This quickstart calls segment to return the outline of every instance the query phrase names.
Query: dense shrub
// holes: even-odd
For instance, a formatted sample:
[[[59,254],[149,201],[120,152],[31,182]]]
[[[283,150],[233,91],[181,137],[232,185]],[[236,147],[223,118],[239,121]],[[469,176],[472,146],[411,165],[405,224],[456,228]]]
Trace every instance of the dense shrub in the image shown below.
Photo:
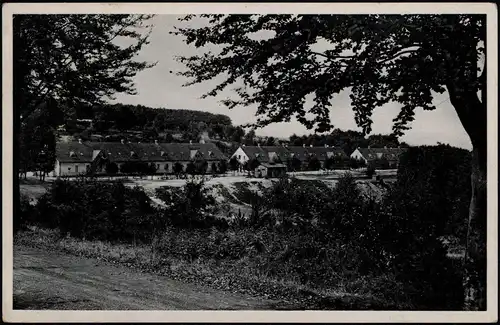
[[[398,170],[398,179],[397,186],[416,193],[422,188],[428,188],[427,196],[412,196],[420,200],[414,204],[425,206],[429,212],[428,216],[437,228],[438,235],[454,235],[460,238],[461,243],[465,242],[468,215],[471,193],[470,177],[471,169],[471,155],[470,151],[445,145],[432,146],[411,147],[401,158]]]
[[[216,202],[212,194],[210,193],[211,189],[205,185],[204,180],[197,181],[193,178],[187,181],[185,187],[173,189],[168,187],[163,187],[156,189],[156,196],[165,203],[167,207],[163,209],[162,213],[169,222],[176,227],[189,228],[209,228],[213,226],[227,229],[228,225],[225,220],[215,216]]]
[[[36,223],[51,228],[59,228],[63,234],[68,233],[72,236],[79,238],[97,239],[115,241],[149,241],[154,232],[165,227],[161,215],[153,208],[147,195],[138,187],[128,188],[119,182],[107,183],[92,181],[75,182],[63,180],[56,180],[48,192],[40,198],[37,204],[38,216]]]
[[[404,282],[415,303],[430,309],[460,308],[463,298],[460,269],[453,265],[453,261],[446,257],[447,252],[439,238],[444,235],[457,235],[464,239],[465,222],[467,218],[468,197],[470,197],[468,164],[470,164],[468,151],[447,146],[435,146],[433,147],[410,148],[403,156],[399,167],[398,180],[387,196],[383,203],[385,210],[384,227],[380,229],[380,235],[385,249],[391,256],[391,266],[400,281]]]
[[[14,232],[16,232],[23,229],[36,218],[36,211],[34,207],[30,202],[29,198],[24,195],[20,195],[18,209],[14,215],[13,222],[13,228]]]

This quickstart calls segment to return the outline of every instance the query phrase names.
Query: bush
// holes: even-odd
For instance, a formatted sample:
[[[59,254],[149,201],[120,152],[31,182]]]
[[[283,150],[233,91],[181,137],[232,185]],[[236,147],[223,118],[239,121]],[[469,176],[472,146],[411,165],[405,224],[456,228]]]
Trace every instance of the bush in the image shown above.
[[[14,214],[13,223],[13,227],[14,233],[24,229],[29,224],[36,218],[36,211],[33,205],[31,205],[29,197],[26,196],[21,194],[20,198],[17,213]]]
[[[210,194],[211,188],[206,186],[204,180],[197,181],[194,179],[189,179],[186,183],[180,190],[178,188],[174,189],[166,187],[156,188],[156,195],[160,200],[164,201],[167,206],[162,212],[165,216],[174,226],[184,228],[209,228],[213,226],[221,228],[227,228],[228,224],[225,220],[215,216],[216,206],[215,198]]]
[[[139,241],[149,242],[154,232],[164,228],[163,215],[157,212],[151,205],[150,200],[140,187],[127,188],[120,182],[107,183],[92,181],[73,182],[64,180],[56,180],[48,192],[40,198],[37,204],[38,213],[35,222],[42,226],[60,229],[62,234],[69,233],[72,237],[126,242]]]

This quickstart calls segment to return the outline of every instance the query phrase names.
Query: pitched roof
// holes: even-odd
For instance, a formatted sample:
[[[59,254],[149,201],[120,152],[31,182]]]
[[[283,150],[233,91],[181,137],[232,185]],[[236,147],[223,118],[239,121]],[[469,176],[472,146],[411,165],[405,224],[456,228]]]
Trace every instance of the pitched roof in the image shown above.
[[[57,159],[61,162],[72,162],[79,163],[92,162],[93,154],[93,148],[87,144],[83,143],[75,142],[59,142],[56,146],[56,155]]]
[[[260,162],[269,162],[269,156],[267,152],[262,148],[264,147],[256,146],[244,146],[240,148],[245,152],[249,159],[256,159]]]
[[[272,155],[274,154],[279,157],[282,162],[284,162],[293,156],[302,161],[306,160],[312,155],[316,156],[321,161],[326,159],[331,156],[341,155],[347,157],[345,153],[341,148],[329,147],[313,147],[291,146],[245,146],[241,148],[250,159],[255,158],[261,162],[269,162]]]
[[[269,160],[272,156],[276,156],[283,162],[285,162],[290,156],[290,152],[286,147],[282,146],[262,146],[261,148],[267,153]]]
[[[210,161],[216,161],[226,159],[224,155],[215,144],[211,143],[199,144],[175,143],[131,143],[109,142],[87,142],[81,144],[77,142],[63,143],[61,142],[56,145],[56,156],[59,161],[64,162],[82,161],[91,162],[96,151],[101,152],[103,156],[114,162],[139,161],[187,161],[191,160],[191,150],[195,150],[203,159]],[[71,157],[69,153],[73,151],[78,151],[77,157]],[[80,157],[80,152],[83,153]]]
[[[365,159],[369,160],[378,159],[384,157],[389,160],[398,160],[400,155],[405,152],[408,148],[357,148],[357,149]]]
[[[345,153],[341,148],[333,147],[309,147],[291,146],[287,148],[293,153],[295,157],[302,161],[306,160],[314,155],[318,160],[322,161],[326,160],[330,157],[335,156],[339,156],[348,157]]]
[[[261,166],[267,168],[286,168],[286,165],[279,163],[272,164],[270,163],[261,163],[259,167]]]

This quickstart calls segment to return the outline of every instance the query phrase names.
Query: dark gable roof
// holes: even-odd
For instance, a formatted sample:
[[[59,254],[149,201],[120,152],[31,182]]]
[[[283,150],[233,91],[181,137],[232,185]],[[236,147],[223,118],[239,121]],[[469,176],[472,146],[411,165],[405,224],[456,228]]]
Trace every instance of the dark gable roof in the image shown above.
[[[141,150],[133,144],[126,143],[106,142],[96,142],[88,144],[91,146],[96,150],[100,150],[103,156],[113,162],[139,161],[141,161]],[[133,153],[137,154],[134,156],[130,155]]]
[[[250,159],[256,158],[258,161],[263,162],[269,162],[269,156],[267,152],[262,148],[264,147],[254,146],[245,146],[240,148],[242,148],[242,149],[249,158]]]
[[[279,157],[282,162],[284,162],[292,156],[292,155],[302,161],[307,160],[311,154],[321,160],[326,160],[331,152],[334,155],[340,155],[347,157],[346,153],[341,148],[327,147],[320,147],[284,146],[243,146],[242,149],[249,158],[256,158],[256,154],[260,155],[257,158],[260,162],[269,162],[269,153],[275,153]]]
[[[295,157],[302,161],[309,159],[309,157],[313,156],[317,158],[318,160],[323,161],[328,159],[330,155],[337,156],[343,156],[345,159],[347,156],[344,151],[340,148],[332,147],[307,147],[295,146],[291,146],[287,148],[292,152],[293,152]]]
[[[56,156],[59,161],[64,162],[91,162],[93,157],[94,150],[98,150],[111,161],[117,162],[136,161],[156,162],[159,161],[187,161],[191,160],[191,150],[196,150],[204,160],[212,161],[227,159],[216,145],[212,143],[200,144],[172,143],[161,143],[157,144],[151,143],[131,143],[109,142],[89,142],[81,144],[77,142],[63,143],[57,143],[56,150]],[[70,151],[79,151],[76,158],[70,157]],[[84,153],[80,158],[80,152]]]
[[[259,167],[261,166],[266,168],[268,169],[279,168],[283,169],[281,168],[286,168],[286,165],[279,163],[274,164],[268,163],[261,163]]]
[[[370,160],[371,160],[379,158],[384,157],[389,160],[398,160],[400,155],[406,151],[408,149],[404,148],[357,148],[357,149],[362,155],[365,159]]]
[[[308,159],[308,152],[306,147],[298,146],[289,146],[288,149],[289,150],[293,153],[293,157],[294,157],[300,160],[300,161],[304,161]]]
[[[56,155],[57,159],[61,162],[66,162],[83,163],[92,162],[93,148],[86,143],[70,142],[61,142],[56,144]]]
[[[278,156],[279,159],[284,162],[285,161],[290,157],[290,152],[286,147],[282,146],[264,146],[260,147],[267,153],[268,158],[268,160],[271,153],[272,153]]]

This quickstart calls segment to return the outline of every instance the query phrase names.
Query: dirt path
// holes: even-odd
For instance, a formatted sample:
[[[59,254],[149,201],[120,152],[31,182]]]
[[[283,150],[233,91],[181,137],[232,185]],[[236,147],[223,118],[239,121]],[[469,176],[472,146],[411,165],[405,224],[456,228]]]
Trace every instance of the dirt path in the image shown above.
[[[108,265],[94,259],[90,259],[32,248],[22,247],[14,247],[14,272],[13,276],[14,302],[14,309],[90,310],[194,310],[207,309],[216,310],[273,309],[274,302],[232,293],[221,292],[172,280],[165,277],[141,273],[124,267]]]

